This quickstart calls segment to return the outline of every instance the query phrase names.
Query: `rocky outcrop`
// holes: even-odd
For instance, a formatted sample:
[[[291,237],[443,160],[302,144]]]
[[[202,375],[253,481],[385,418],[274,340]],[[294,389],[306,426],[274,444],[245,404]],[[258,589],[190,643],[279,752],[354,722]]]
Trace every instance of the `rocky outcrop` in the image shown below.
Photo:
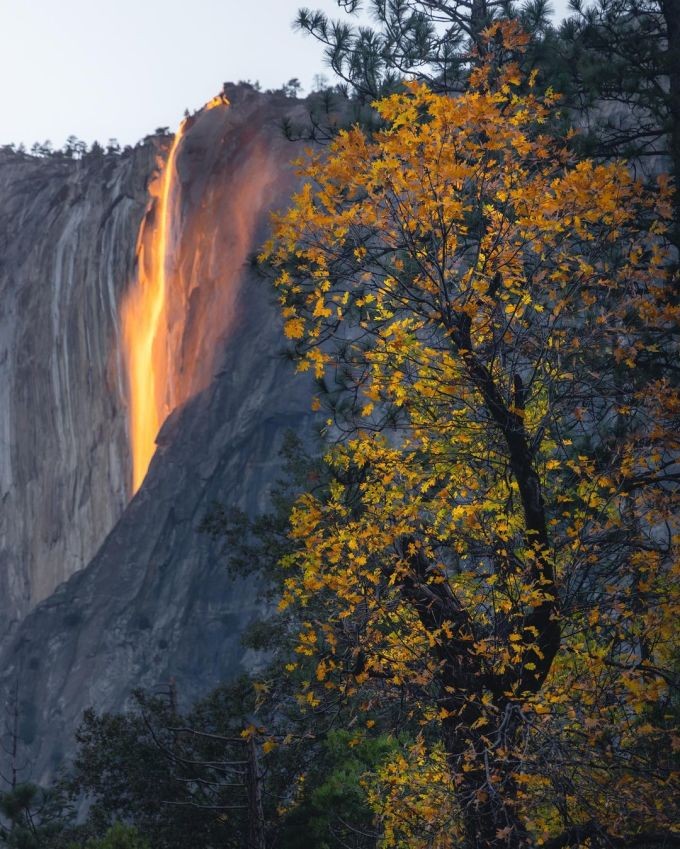
[[[91,562],[40,603],[22,622],[0,652],[0,675],[6,688],[18,680],[23,742],[36,780],[46,780],[72,746],[72,735],[84,708],[120,709],[134,687],[158,688],[174,676],[181,697],[190,699],[257,663],[239,642],[244,628],[263,607],[257,589],[250,580],[230,577],[211,540],[197,530],[214,501],[255,513],[266,507],[272,485],[280,473],[280,444],[289,428],[310,439],[315,426],[309,409],[310,387],[280,354],[283,344],[278,315],[270,290],[253,271],[247,257],[266,236],[270,209],[285,204],[295,183],[290,160],[301,152],[281,137],[280,120],[291,111],[291,101],[239,88],[228,92],[233,106],[199,113],[191,122],[176,161],[182,197],[177,262],[185,321],[178,350],[188,363],[209,362],[211,370],[202,390],[172,414],[159,434],[159,446],[142,488],[123,511],[129,468],[118,366],[110,357],[120,294],[129,280],[137,228],[144,211],[140,189],[153,171],[151,150],[137,150],[115,166],[116,186],[136,186],[111,209],[121,240],[107,262],[97,256],[114,236],[112,223],[94,243],[79,237],[74,246],[64,233],[82,232],[84,211],[69,226],[65,209],[58,233],[44,232],[25,209],[30,193],[15,201],[16,212],[31,229],[36,266],[44,253],[45,278],[58,256],[62,268],[109,269],[111,273],[84,271],[81,290],[100,307],[91,327],[77,309],[66,310],[74,275],[54,278],[44,323],[54,337],[47,353],[39,348],[43,330],[33,343],[46,373],[22,416],[3,425],[3,440],[12,444],[12,479],[3,465],[3,484],[18,504],[26,504],[25,523],[42,532],[43,515],[27,502],[22,482],[41,481],[43,512],[52,497],[59,514],[52,527],[56,540],[79,518],[71,508],[110,517],[113,527]],[[45,578],[36,565],[29,581],[18,557],[13,580],[24,586],[24,608],[85,562],[86,556],[81,526],[67,530],[83,549],[82,557]],[[39,175],[40,164],[28,163],[27,170],[50,198],[60,195],[59,180],[76,196],[89,190],[78,182],[85,170],[69,163],[50,181]],[[45,385],[51,391],[42,413],[55,435],[45,444],[38,421],[30,425],[42,449],[33,452],[17,428],[39,409]],[[26,296],[39,301],[39,287],[3,255],[4,280],[11,279],[16,303]],[[12,341],[2,336],[3,347],[16,362],[9,392],[13,406],[23,363],[24,380],[33,381],[32,359],[17,358],[18,332],[15,319]],[[228,320],[214,337],[218,356],[205,348],[212,313],[228,311]],[[106,509],[89,502],[108,486]],[[97,399],[90,405],[82,386],[90,380]],[[63,347],[66,331],[79,341],[77,347]],[[16,530],[14,538],[26,547],[31,535]],[[106,534],[108,520],[97,519],[97,527]],[[98,452],[110,458],[94,468]],[[61,254],[51,242],[62,238]],[[101,225],[102,208],[93,213]]]

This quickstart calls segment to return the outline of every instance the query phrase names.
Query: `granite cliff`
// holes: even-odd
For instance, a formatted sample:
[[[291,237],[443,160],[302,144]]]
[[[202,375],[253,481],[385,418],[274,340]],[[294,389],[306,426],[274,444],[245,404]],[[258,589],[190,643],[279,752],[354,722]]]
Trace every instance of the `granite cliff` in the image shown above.
[[[192,698],[258,662],[241,645],[240,634],[263,606],[254,582],[229,576],[210,539],[197,532],[202,519],[215,501],[254,513],[266,508],[270,489],[280,472],[280,444],[288,429],[311,436],[314,425],[309,409],[310,387],[280,354],[284,342],[272,295],[247,262],[266,235],[270,210],[285,204],[296,182],[291,162],[301,151],[282,137],[279,127],[284,115],[302,116],[305,107],[278,95],[261,95],[244,86],[227,90],[231,106],[202,110],[186,123],[175,164],[178,183],[169,317],[178,401],[157,438],[157,448],[144,482],[131,501],[132,477],[127,415],[127,383],[121,348],[120,309],[125,292],[141,272],[136,260],[158,208],[149,195],[157,156],[167,157],[168,139],[154,138],[121,157],[66,161],[38,160],[7,154],[0,161],[0,484],[3,506],[0,528],[0,601],[4,638],[0,646],[0,682],[7,689],[18,683],[23,741],[35,781],[47,780],[72,747],[72,735],[84,708],[121,709],[134,687],[158,688],[174,676],[181,697]]]
[[[127,503],[128,454],[125,418],[125,400],[116,351],[118,301],[124,284],[133,277],[136,238],[147,202],[147,184],[156,156],[152,145],[143,145],[124,157],[89,158],[81,161],[0,154],[0,502],[0,635],[13,626],[29,609],[90,560]]]

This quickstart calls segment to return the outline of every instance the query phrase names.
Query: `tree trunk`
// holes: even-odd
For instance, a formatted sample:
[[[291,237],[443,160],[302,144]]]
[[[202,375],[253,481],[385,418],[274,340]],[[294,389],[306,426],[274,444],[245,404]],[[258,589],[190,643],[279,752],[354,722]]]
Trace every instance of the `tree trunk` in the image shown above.
[[[465,849],[516,849],[527,842],[528,834],[515,808],[516,786],[513,775],[516,764],[508,754],[499,759],[487,741],[499,737],[500,728],[484,727],[485,739],[471,727],[482,714],[475,702],[467,702],[464,714],[444,721],[444,738],[449,766],[456,785],[456,795],[461,805],[465,835]],[[518,726],[516,721],[508,723],[507,716],[503,733],[504,751],[515,742]]]
[[[261,784],[258,762],[256,744],[253,736],[249,736],[248,745],[248,814],[249,832],[248,849],[266,849],[265,841],[264,818],[262,803]]]

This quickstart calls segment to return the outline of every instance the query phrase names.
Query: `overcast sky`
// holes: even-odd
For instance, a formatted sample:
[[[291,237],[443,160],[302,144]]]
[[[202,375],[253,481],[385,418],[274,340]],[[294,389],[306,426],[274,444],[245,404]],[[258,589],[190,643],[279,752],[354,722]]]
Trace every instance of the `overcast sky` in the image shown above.
[[[223,81],[259,80],[264,88],[276,88],[296,76],[308,90],[316,73],[324,72],[321,47],[312,39],[292,30],[291,23],[300,4],[340,14],[334,0],[115,0],[0,0],[0,143],[50,140],[59,147],[71,133],[89,142],[115,137],[123,144],[133,143],[160,126],[176,127],[185,109],[195,110],[220,90]]]

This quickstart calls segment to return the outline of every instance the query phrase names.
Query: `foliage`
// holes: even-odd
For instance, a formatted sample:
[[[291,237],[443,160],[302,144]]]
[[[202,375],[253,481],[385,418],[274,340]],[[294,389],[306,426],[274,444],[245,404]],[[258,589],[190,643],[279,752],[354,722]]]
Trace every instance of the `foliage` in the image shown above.
[[[489,50],[499,59],[510,59],[508,46],[497,40],[491,46],[484,40],[484,28],[494,21],[517,21],[530,37],[522,54],[515,51],[511,58],[521,61],[526,74],[535,69],[543,83],[557,87],[582,130],[574,141],[587,155],[609,158],[619,156],[634,157],[646,173],[658,173],[658,156],[670,155],[674,176],[680,174],[680,0],[570,0],[570,13],[556,29],[551,20],[554,11],[548,0],[526,0],[522,5],[506,0],[376,0],[363,4],[359,0],[338,0],[338,6],[349,14],[369,8],[373,25],[354,25],[351,18],[333,21],[323,12],[304,9],[299,11],[296,26],[325,45],[328,63],[346,91],[364,104],[396,91],[405,80],[421,81],[440,94],[465,91],[470,71]],[[323,122],[317,114],[305,130],[310,138],[325,141],[344,123],[335,114],[332,122]],[[674,246],[680,250],[680,223],[676,223],[671,235]],[[376,121],[365,109],[364,114],[351,116],[369,126]],[[680,194],[675,196],[675,221],[680,222]]]
[[[326,144],[342,128],[358,122],[367,130],[377,129],[381,122],[371,107],[374,100],[397,91],[406,80],[426,83],[433,91],[452,94],[464,91],[471,71],[489,49],[497,59],[521,58],[527,67],[547,68],[549,76],[554,76],[561,52],[555,48],[556,34],[549,21],[551,7],[548,0],[528,0],[520,7],[510,0],[376,0],[338,0],[338,7],[349,16],[334,21],[324,12],[302,8],[297,15],[296,28],[323,44],[327,63],[339,81],[334,92],[327,91],[327,108],[323,110],[313,103],[307,125],[284,128],[292,139],[306,138]],[[483,36],[484,29],[495,19],[514,20],[531,36],[524,53],[518,54],[512,45],[497,41],[491,46]]]
[[[338,699],[356,704],[360,716],[400,703],[422,730],[421,738],[380,769],[371,799],[384,824],[386,846],[490,846],[568,840],[575,825],[615,841],[671,829],[677,815],[672,794],[678,776],[673,758],[677,653],[673,624],[678,612],[677,548],[677,396],[657,357],[678,319],[663,242],[672,210],[667,179],[650,196],[622,162],[575,161],[561,141],[546,132],[558,98],[550,91],[541,96],[515,63],[498,64],[489,50],[465,94],[449,99],[415,83],[375,105],[388,128],[371,139],[358,128],[341,134],[326,156],[313,156],[301,169],[307,181],[290,211],[278,217],[265,257],[275,266],[287,337],[295,344],[300,370],[312,369],[327,389],[328,433],[337,437],[326,458],[333,480],[327,489],[302,494],[291,515],[293,552],[284,558],[285,591],[280,607],[299,610],[298,655],[315,661],[315,674],[303,680],[299,701],[317,712]],[[517,30],[508,24],[488,30],[486,38],[521,47]]]
[[[302,85],[298,78],[291,78],[282,88],[283,93],[288,97],[293,98],[297,98],[300,94],[302,89]]]
[[[660,30],[663,24],[659,3],[655,1],[640,3],[635,0],[607,0],[596,6],[577,2],[572,5],[572,15],[562,24],[561,33],[576,83],[583,96],[582,106],[612,101],[623,106],[629,117],[639,125],[640,142],[654,146],[667,129],[667,112],[662,105],[668,96],[659,84],[659,78],[667,72]]]
[[[250,736],[254,738],[262,761],[259,772],[267,844],[289,849],[301,846],[320,849],[342,845],[365,849],[375,847],[374,814],[367,801],[369,790],[361,785],[362,775],[377,768],[398,744],[394,738],[361,739],[353,732],[332,730],[326,735],[299,734],[289,722],[287,746],[277,746],[269,738],[262,746],[261,729],[249,724],[257,691],[246,679],[218,688],[182,715],[164,700],[137,693],[133,709],[121,714],[98,714],[88,710],[78,734],[79,750],[70,771],[48,792],[26,784],[0,797],[1,810],[14,825],[0,835],[0,844],[17,849],[158,849],[192,846],[217,847],[247,845],[249,829],[248,789],[243,769]],[[87,809],[86,821],[75,826],[67,798]],[[272,727],[283,729],[279,702],[275,703],[276,716],[259,711]]]
[[[335,846],[350,846],[356,849],[371,849],[376,846],[377,833],[375,829],[373,812],[369,806],[367,790],[362,785],[364,775],[374,770],[398,747],[395,738],[358,739],[351,731],[333,731],[328,734],[319,752],[302,779],[298,794],[284,815],[277,843],[284,849],[330,849]]]
[[[169,709],[166,702],[137,694],[135,709],[123,714],[86,714],[78,736],[80,748],[66,785],[74,797],[88,800],[88,814],[78,846],[90,849],[114,849],[122,840],[156,849],[197,845],[205,848],[246,845],[250,816],[245,757],[249,736],[259,736],[258,728],[250,724],[257,692],[246,679],[229,686],[220,687],[182,716]],[[299,846],[320,847],[338,845],[333,835],[352,841],[355,826],[369,833],[373,816],[357,780],[366,771],[377,766],[395,746],[394,740],[354,741],[349,733],[334,731],[315,740],[300,734],[288,723],[288,745],[279,747],[270,742],[257,743],[263,762],[259,769],[264,819],[268,841],[286,849]],[[277,717],[261,711],[260,720],[267,716],[270,726],[282,729],[281,702],[276,702]],[[122,820],[132,825],[127,831],[118,823]],[[375,844],[357,843],[361,847]]]
[[[433,90],[444,92],[459,92],[464,88],[469,68],[471,46],[483,51],[488,46],[481,33],[496,18],[517,15],[512,0],[374,0],[370,0],[367,6],[376,26],[357,25],[341,20],[332,21],[325,13],[304,8],[299,11],[296,26],[325,45],[326,60],[333,71],[361,99],[368,102],[393,91],[404,78],[427,83]],[[526,26],[535,20],[537,30],[546,25],[547,2],[527,4]],[[339,0],[338,6],[350,15],[364,10],[364,5],[358,0]]]
[[[89,840],[85,845],[85,849],[149,849],[149,844],[141,838],[136,828],[119,823],[115,823],[106,833],[102,838]]]
[[[97,714],[90,709],[86,712],[77,735],[79,750],[65,784],[73,798],[85,798],[88,802],[87,830],[94,835],[104,835],[120,821],[132,823],[153,849],[184,849],[187,845],[216,846],[240,846],[244,825],[244,785],[231,761],[243,759],[243,745],[230,736],[243,728],[248,701],[246,687],[224,687],[199,703],[183,717],[165,700],[136,694],[134,709],[122,714]]]
[[[9,849],[67,849],[78,830],[74,820],[74,812],[67,798],[59,785],[49,789],[41,788],[33,783],[19,783],[0,794],[0,846],[5,846]]]
[[[646,170],[653,170],[660,155],[670,156],[674,176],[680,175],[680,4],[675,0],[602,0],[588,5],[580,0],[570,0],[572,13],[562,24],[555,53],[562,69],[561,80],[579,114],[579,119],[589,132],[584,136],[593,153],[602,156],[633,156]],[[676,194],[674,244],[680,248],[680,208]]]

